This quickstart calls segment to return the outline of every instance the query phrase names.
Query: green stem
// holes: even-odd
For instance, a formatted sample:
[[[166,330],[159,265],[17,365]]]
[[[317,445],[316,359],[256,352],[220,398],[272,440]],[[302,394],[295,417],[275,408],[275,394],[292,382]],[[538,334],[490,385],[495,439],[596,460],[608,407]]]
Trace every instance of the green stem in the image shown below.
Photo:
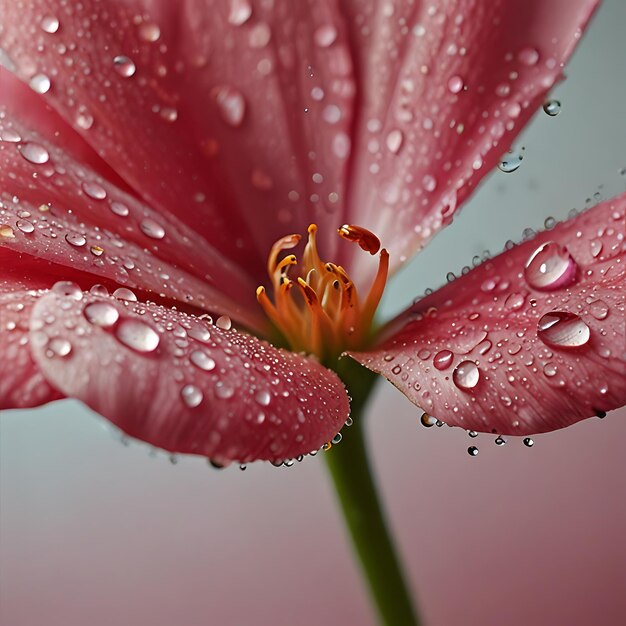
[[[398,556],[395,551],[392,538],[388,529],[368,459],[364,437],[362,412],[375,381],[371,373],[366,370],[349,365],[338,372],[346,384],[352,397],[352,410],[353,426],[344,430],[342,442],[324,454],[354,547],[357,553],[382,625],[389,626],[418,626],[420,622],[415,611]]]

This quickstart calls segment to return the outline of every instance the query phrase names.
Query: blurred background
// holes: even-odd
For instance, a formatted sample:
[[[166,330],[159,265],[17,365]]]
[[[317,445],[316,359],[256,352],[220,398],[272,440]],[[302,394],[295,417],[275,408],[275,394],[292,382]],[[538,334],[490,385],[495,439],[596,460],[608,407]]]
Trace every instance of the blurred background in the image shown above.
[[[152,457],[142,444],[123,445],[105,428],[104,421],[76,402],[66,401],[32,411],[4,412],[0,424],[0,620],[1,626],[142,626],[337,625],[374,623],[320,455],[288,469],[262,465],[215,471],[200,459],[182,458],[174,466],[163,453]],[[501,448],[486,434],[471,441],[462,429],[425,429],[419,425],[420,412],[390,385],[380,384],[369,411],[368,432],[381,488],[396,535],[427,623],[432,626],[621,625],[626,623],[626,456],[626,409],[612,413],[603,420],[592,419],[561,432],[538,436],[532,449],[513,438]],[[493,172],[457,220],[394,280],[384,305],[389,315],[407,305],[407,297],[443,283],[447,272],[457,272],[485,249],[497,253],[507,239],[518,240],[524,227],[541,228],[546,217],[558,217],[625,190],[626,102],[625,43],[626,2],[609,0],[601,7],[568,68],[568,79],[552,93],[562,104],[561,114],[553,118],[540,111],[515,148],[525,147],[523,165],[514,173]],[[465,452],[470,442],[481,450],[475,459]]]

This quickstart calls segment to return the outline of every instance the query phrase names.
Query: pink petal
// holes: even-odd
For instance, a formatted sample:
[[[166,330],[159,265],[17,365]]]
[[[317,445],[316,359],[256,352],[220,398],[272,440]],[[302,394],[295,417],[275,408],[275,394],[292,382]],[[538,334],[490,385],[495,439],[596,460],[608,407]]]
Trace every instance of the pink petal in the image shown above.
[[[625,225],[626,194],[586,211],[577,217],[516,246],[457,279],[416,303],[388,326],[383,344],[371,352],[352,355],[362,364],[388,378],[413,402],[444,422],[472,430],[517,435],[554,430],[626,404],[626,321],[624,310],[626,280]]]
[[[36,279],[31,279],[28,275],[20,276],[15,270],[7,271],[6,257],[0,248],[0,344],[2,348],[0,363],[0,409],[33,407],[62,397],[62,395],[50,386],[40,372],[31,355],[29,343],[29,322],[32,308],[41,293],[41,283]]]
[[[36,1],[20,5],[10,0],[0,0],[3,27],[0,43],[19,76],[41,90],[49,85],[39,77],[50,77],[50,87],[44,97],[144,199],[164,213],[172,213],[228,256],[264,278],[264,263],[271,244],[281,235],[304,230],[311,220],[336,226],[342,223],[345,172],[349,154],[354,88],[350,56],[341,19],[334,1],[253,3],[202,0],[179,2],[85,2]],[[58,27],[48,28],[44,22],[47,16],[58,20]]]
[[[241,332],[227,329],[228,323],[221,319],[215,325],[185,313],[151,304],[126,302],[81,292],[62,283],[38,301],[31,319],[31,339],[34,358],[48,380],[67,395],[80,399],[130,435],[170,451],[205,455],[219,462],[288,459],[317,449],[336,434],[347,419],[350,405],[343,385],[335,374],[312,359],[281,350]]]
[[[357,59],[357,74],[361,77],[362,105],[357,124],[349,201],[349,221],[373,230],[389,250],[395,267],[426,244],[437,231],[451,221],[457,209],[486,174],[490,172],[556,82],[598,0],[499,2],[489,0],[430,3],[395,3],[342,0],[352,31],[353,51]]]
[[[263,329],[265,324],[255,299],[255,283],[233,264],[227,261],[200,236],[173,216],[161,216],[36,134],[25,128],[0,106],[0,188],[0,247],[7,246],[14,251],[45,259],[94,276],[93,283],[105,280],[161,297],[172,299],[221,314],[225,313],[255,329]]]

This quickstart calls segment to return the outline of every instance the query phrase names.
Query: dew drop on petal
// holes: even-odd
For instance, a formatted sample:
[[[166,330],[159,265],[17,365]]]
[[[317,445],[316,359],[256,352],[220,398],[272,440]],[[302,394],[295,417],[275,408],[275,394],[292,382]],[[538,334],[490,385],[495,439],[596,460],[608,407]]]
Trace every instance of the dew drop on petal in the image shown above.
[[[187,331],[187,334],[192,338],[196,340],[204,343],[208,343],[211,337],[210,332],[206,327],[200,326],[194,326]]]
[[[479,449],[475,446],[471,446],[469,447],[468,447],[467,451],[469,455],[474,457],[478,455],[479,453]]]
[[[433,364],[436,369],[440,371],[447,369],[451,364],[453,360],[454,354],[449,350],[445,349],[438,352],[435,356],[433,360]]]
[[[507,297],[504,303],[505,307],[510,310],[518,310],[524,305],[525,301],[525,296],[519,293],[510,293]]]
[[[75,118],[75,122],[78,127],[84,130],[88,130],[92,127],[94,123],[94,118],[83,105],[77,109]]]
[[[539,338],[546,344],[558,348],[576,348],[584,345],[590,340],[590,329],[580,317],[573,313],[565,311],[553,311],[543,315],[539,320],[537,333]]]
[[[576,279],[577,265],[567,249],[553,241],[549,241],[537,248],[530,256],[525,266],[524,273],[527,283],[533,288],[539,290],[550,290],[559,289],[572,283]]]
[[[254,396],[255,400],[259,405],[264,406],[268,406],[271,401],[271,395],[269,391],[265,390],[261,390],[257,392]]]
[[[160,29],[158,25],[154,23],[150,22],[143,22],[139,27],[139,34],[142,40],[151,43],[157,41],[160,37]]]
[[[118,216],[125,217],[129,215],[129,208],[124,204],[117,201],[113,201],[110,206],[111,211]]]
[[[326,48],[331,46],[336,40],[338,34],[336,28],[332,25],[324,25],[316,29],[314,33],[314,40],[317,45],[322,48]]]
[[[112,295],[117,299],[132,302],[137,302],[137,297],[134,292],[127,288],[122,287],[115,290]]]
[[[121,321],[115,329],[115,336],[124,345],[138,352],[143,353],[153,352],[158,347],[160,340],[158,333],[150,326],[143,321],[129,318]]]
[[[390,152],[397,154],[399,151],[403,142],[403,135],[402,131],[398,129],[393,129],[395,130],[390,131],[386,138],[386,145]]]
[[[591,240],[590,245],[591,255],[595,258],[597,258],[601,253],[603,248],[603,244],[601,240],[599,239],[595,239]]]
[[[216,366],[214,359],[209,356],[204,350],[194,350],[190,355],[190,361],[197,367],[202,370],[207,371],[212,371]]]
[[[215,393],[218,398],[223,399],[227,399],[232,398],[235,392],[234,388],[219,380],[215,385]]]
[[[9,225],[0,223],[0,237],[2,237],[6,239],[13,239],[15,238],[15,234],[13,228]]]
[[[32,90],[39,94],[46,94],[50,90],[51,86],[51,82],[48,76],[40,73],[41,74],[36,74],[30,79],[29,84]]]
[[[543,104],[543,109],[546,114],[552,117],[556,116],[560,113],[561,109],[561,105],[560,101],[552,99],[547,101]]]
[[[230,24],[237,26],[243,25],[252,15],[252,7],[249,0],[231,0],[230,7],[230,11],[228,20]]]
[[[230,330],[232,326],[232,322],[230,318],[224,315],[217,318],[216,323],[215,323],[217,327],[223,330]]]
[[[539,52],[535,48],[529,47],[524,47],[518,54],[518,58],[521,63],[527,66],[535,66],[539,59]]]
[[[41,19],[40,25],[43,31],[50,34],[54,34],[58,31],[60,24],[59,20],[56,16],[50,15],[46,15]]]
[[[609,306],[602,300],[596,300],[591,302],[588,306],[589,313],[594,317],[599,320],[603,320],[608,316],[609,312]]]
[[[421,425],[427,428],[433,427],[437,423],[437,419],[431,415],[427,413],[423,413],[420,419]]]
[[[31,142],[28,142],[18,145],[18,149],[23,158],[29,162],[35,164],[46,164],[49,160],[49,153],[44,147],[36,143]]]
[[[65,236],[65,240],[71,245],[75,247],[83,247],[87,242],[86,238],[82,234],[76,233],[67,233]]]
[[[108,328],[114,325],[119,320],[119,313],[115,306],[114,306],[108,302],[92,302],[85,307],[83,314],[87,321],[93,325],[99,326],[104,328]]]
[[[22,232],[28,234],[34,232],[35,228],[33,224],[29,221],[21,219],[16,222],[16,223],[17,228]]]
[[[214,92],[217,105],[222,119],[229,125],[233,127],[237,127],[241,125],[245,116],[246,104],[244,97],[237,89],[227,86],[217,88]]]
[[[153,220],[149,218],[144,218],[139,225],[142,232],[148,237],[158,240],[163,239],[165,235],[165,230],[160,224]]]
[[[84,181],[81,186],[85,194],[91,198],[95,200],[102,200],[106,198],[107,194],[106,190],[99,184],[95,182],[89,181]]]
[[[196,386],[192,384],[186,384],[181,390],[181,397],[186,406],[190,408],[194,408],[198,406],[202,403],[203,399],[203,392]]]
[[[455,76],[450,77],[447,84],[448,88],[451,93],[456,94],[462,90],[464,86],[464,82],[462,78],[457,75],[453,75]]]
[[[69,297],[74,300],[79,301],[81,300],[83,295],[82,290],[79,285],[73,282],[69,281],[59,281],[54,284],[52,288],[52,292],[60,296]]]
[[[478,384],[480,376],[480,372],[476,364],[471,361],[464,361],[455,368],[453,375],[453,382],[459,389],[466,390],[473,389]]]
[[[55,337],[50,340],[47,346],[47,348],[51,356],[55,356],[62,357],[68,356],[72,350],[72,346],[69,340],[59,337]]]
[[[113,65],[116,72],[121,76],[126,78],[131,77],[135,74],[136,70],[135,63],[129,57],[122,55],[118,55],[113,58]]]

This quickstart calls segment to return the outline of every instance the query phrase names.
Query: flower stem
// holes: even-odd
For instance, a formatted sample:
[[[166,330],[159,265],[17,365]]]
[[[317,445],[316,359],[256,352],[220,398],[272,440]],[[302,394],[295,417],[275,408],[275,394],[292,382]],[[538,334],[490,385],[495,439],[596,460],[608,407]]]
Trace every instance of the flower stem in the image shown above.
[[[379,615],[380,624],[386,626],[418,626],[420,622],[415,611],[399,559],[395,551],[392,538],[388,529],[370,466],[364,439],[362,412],[375,381],[371,374],[361,368],[357,372],[352,365],[339,372],[352,397],[352,410],[353,426],[344,430],[342,442],[324,454],[353,544]]]

